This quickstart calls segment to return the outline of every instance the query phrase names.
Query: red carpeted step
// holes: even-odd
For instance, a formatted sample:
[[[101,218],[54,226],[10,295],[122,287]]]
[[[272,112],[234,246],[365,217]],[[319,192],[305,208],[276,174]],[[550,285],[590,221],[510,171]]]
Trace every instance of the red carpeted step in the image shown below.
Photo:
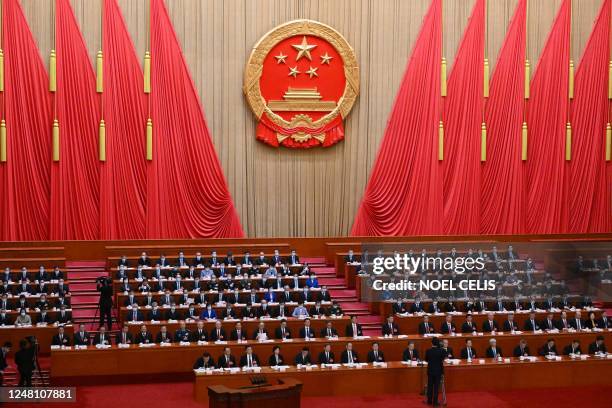
[[[322,277],[324,278],[319,277],[319,284],[322,285],[333,286],[331,285],[345,287],[345,283],[344,279]]]
[[[308,263],[309,265],[318,264],[325,264],[325,257],[303,257],[299,260],[303,263]]]
[[[329,291],[331,296],[334,298],[338,299],[343,298],[350,298],[357,299],[357,297],[356,290],[348,289],[333,289]]]

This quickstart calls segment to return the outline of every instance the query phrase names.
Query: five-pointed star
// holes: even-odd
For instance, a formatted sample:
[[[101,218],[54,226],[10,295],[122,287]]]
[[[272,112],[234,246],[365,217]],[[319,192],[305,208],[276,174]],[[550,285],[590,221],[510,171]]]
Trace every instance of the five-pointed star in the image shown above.
[[[328,64],[329,66],[331,59],[334,57],[329,56],[327,52],[325,54],[321,56],[321,64]]]
[[[299,61],[301,57],[305,56],[308,60],[312,61],[312,57],[310,51],[316,47],[316,45],[312,45],[308,44],[305,36],[304,36],[301,44],[292,44],[292,48],[293,46],[298,52],[298,54],[295,61]]]
[[[309,75],[311,79],[314,76],[318,77],[318,76],[317,72],[318,68],[313,68],[311,65],[309,69],[305,73]]]
[[[289,76],[293,76],[295,79],[300,72],[297,68],[297,66],[292,68],[290,66],[289,71],[288,77]]]
[[[286,63],[285,59],[287,58],[287,55],[283,55],[282,50],[279,55],[275,56],[275,57],[277,60],[277,64],[284,63],[282,64]]]

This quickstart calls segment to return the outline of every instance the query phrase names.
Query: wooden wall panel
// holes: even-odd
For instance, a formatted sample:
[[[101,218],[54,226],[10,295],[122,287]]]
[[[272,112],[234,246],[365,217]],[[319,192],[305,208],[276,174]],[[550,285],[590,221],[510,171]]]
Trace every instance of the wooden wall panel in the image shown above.
[[[165,0],[201,99],[214,142],[245,232],[252,237],[281,236],[340,236],[349,232],[375,158],[395,95],[423,18],[430,0]],[[270,148],[254,140],[256,123],[246,104],[241,90],[244,65],[253,45],[262,35],[279,24],[296,18],[310,18],[329,24],[343,34],[356,51],[361,71],[361,94],[346,124],[346,141],[330,148],[301,151]],[[561,0],[529,0],[528,54],[534,68]],[[444,36],[444,54],[451,66],[474,0],[443,0]],[[53,46],[53,0],[21,0],[45,63]],[[487,53],[493,68],[510,19],[518,0],[488,0]],[[577,64],[602,0],[573,0],[572,55]],[[71,0],[93,61],[100,44],[100,0]],[[139,56],[144,55],[147,41],[147,0],[118,0]]]

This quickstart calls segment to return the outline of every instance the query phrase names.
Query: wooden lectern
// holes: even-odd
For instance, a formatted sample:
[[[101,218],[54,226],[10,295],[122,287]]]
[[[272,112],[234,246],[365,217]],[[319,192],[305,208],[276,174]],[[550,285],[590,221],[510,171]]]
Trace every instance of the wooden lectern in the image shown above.
[[[278,384],[274,385],[255,386],[238,388],[232,388],[222,385],[208,386],[209,408],[259,408],[263,406],[267,408],[277,408],[300,407],[300,399],[302,388],[302,383],[296,379],[290,378],[282,378],[277,380]]]

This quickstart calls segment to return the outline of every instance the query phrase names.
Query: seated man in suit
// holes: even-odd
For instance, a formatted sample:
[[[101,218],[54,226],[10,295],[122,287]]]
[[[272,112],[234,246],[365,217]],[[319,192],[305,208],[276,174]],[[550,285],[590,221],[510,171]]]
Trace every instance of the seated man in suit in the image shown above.
[[[565,310],[561,312],[561,314],[560,319],[557,321],[556,326],[559,330],[564,331],[568,331],[571,327],[571,325],[569,320],[567,316],[567,312]]]
[[[449,346],[449,344],[448,339],[443,339],[441,342],[441,347],[442,349],[445,353],[447,358],[451,359],[455,358],[455,356],[452,347]]]
[[[402,314],[407,312],[405,311],[407,311],[405,306],[401,299],[395,299],[395,300],[392,305],[392,309],[393,313],[398,314]]]
[[[7,326],[12,324],[12,319],[10,315],[8,313],[6,309],[2,308],[1,310],[0,308],[0,326]]]
[[[225,331],[222,326],[222,325],[221,321],[217,320],[215,323],[215,327],[211,330],[209,337],[211,341],[215,342],[216,341],[226,341],[227,339]]]
[[[502,356],[502,349],[499,347],[497,347],[496,339],[493,338],[489,340],[489,346],[486,351],[486,357],[489,358],[498,358]]]
[[[270,339],[270,337],[265,326],[265,324],[263,321],[259,323],[258,327],[255,331],[252,336],[253,340],[262,341],[264,341]]]
[[[514,332],[518,330],[518,325],[514,319],[515,315],[514,316],[514,312],[510,312],[509,314],[508,312],[507,319],[504,321],[503,326],[503,330],[506,332]]]
[[[402,360],[403,361],[418,361],[420,360],[419,356],[419,352],[415,347],[415,343],[414,341],[410,341],[407,348],[403,351]]]
[[[529,347],[528,347],[526,339],[522,338],[519,343],[515,348],[513,352],[513,356],[515,357],[528,356],[530,355]]]
[[[419,324],[419,334],[423,335],[432,333],[436,332],[433,326],[429,321],[429,317],[428,315],[424,315],[423,317],[423,321]]]
[[[217,366],[220,368],[232,368],[236,366],[236,361],[235,357],[231,354],[231,351],[230,347],[224,347],[224,349],[223,353],[219,358]]]
[[[310,318],[306,318],[305,320],[304,318],[304,325],[301,329],[300,327],[299,336],[302,338],[314,339],[316,336],[315,330],[311,327],[311,323]]]
[[[380,363],[385,362],[384,354],[379,348],[379,343],[375,341],[372,345],[372,349],[368,352],[367,357],[367,362],[370,363],[378,362]]]
[[[555,343],[554,339],[550,338],[549,338],[546,343],[542,348],[540,351],[540,355],[545,356],[555,356],[558,354]]]
[[[506,311],[506,308],[502,298],[498,298],[495,303],[494,311],[502,312]]]
[[[308,347],[303,347],[301,351],[296,355],[295,360],[294,360],[296,365],[310,365],[312,364],[310,352]]]
[[[424,312],[424,306],[420,298],[416,297],[415,301],[410,308],[410,313],[420,313]]]
[[[345,349],[341,354],[341,363],[344,364],[352,364],[357,363],[359,362],[357,353],[353,350],[353,346],[351,342],[347,342]]]
[[[153,343],[153,339],[152,334],[148,331],[147,326],[143,324],[144,325],[141,325],[140,331],[136,337],[135,342],[137,344],[149,344]]]
[[[605,310],[604,310],[601,315],[598,326],[599,327],[603,329],[608,329],[612,328],[612,321],[610,321]]]
[[[323,316],[327,315],[328,311],[323,307],[321,306],[321,302],[317,300],[315,303],[315,305],[310,308],[309,315],[312,316]]]
[[[483,324],[483,332],[488,333],[495,332],[499,330],[498,324],[497,323],[494,319],[494,314],[490,312],[490,313],[487,314],[487,319]]]
[[[547,317],[542,323],[543,329],[548,332],[555,330],[557,330],[557,328],[556,324],[554,320],[554,314],[552,313],[548,313]]]
[[[280,353],[280,346],[276,345],[273,348],[273,352],[269,359],[269,366],[273,367],[274,366],[280,366],[284,365],[285,362],[283,357]]]
[[[398,325],[394,322],[394,317],[393,315],[389,315],[386,319],[386,323],[382,326],[382,335],[385,336],[391,336],[398,335],[399,333],[399,329]]]
[[[604,337],[600,335],[598,335],[595,342],[591,343],[588,350],[589,354],[603,354],[607,353],[607,348],[605,344],[604,343]]]
[[[210,353],[206,352],[204,352],[202,356],[197,359],[193,366],[193,369],[216,369],[213,358],[211,357]]]
[[[358,322],[357,324],[357,319],[354,315],[350,318],[351,322],[346,326],[345,334],[346,332],[346,337],[358,337],[363,336],[362,328],[360,324]]]
[[[109,335],[106,331],[106,327],[104,326],[100,326],[99,328],[99,332],[94,336],[93,345],[96,346],[100,345],[101,346],[110,346],[111,344],[111,335]]]
[[[460,355],[461,359],[471,360],[477,357],[477,355],[476,351],[473,347],[472,343],[472,339],[467,338],[465,342],[466,346],[461,350]]]
[[[473,322],[473,318],[472,314],[467,314],[466,319],[466,320],[462,325],[461,329],[462,333],[472,333],[477,331],[477,329],[475,323]]]
[[[333,327],[333,325],[332,321],[328,320],[325,327],[321,329],[320,333],[321,337],[326,338],[337,338],[338,334],[337,330]]]
[[[537,322],[536,317],[536,313],[532,310],[529,315],[529,320],[528,318],[525,322],[525,326],[524,327],[526,331],[530,331],[534,332],[538,330],[541,330],[540,324]]]
[[[65,334],[65,330],[63,326],[59,326],[58,328],[58,332],[57,334],[53,336],[51,344],[55,346],[61,346],[66,347],[71,345],[71,341],[69,335]]]
[[[249,338],[248,337],[247,331],[243,328],[241,322],[237,322],[235,325],[234,329],[230,332],[230,340],[235,341],[245,341]]]
[[[36,322],[38,324],[50,324],[54,323],[53,319],[51,317],[48,313],[47,309],[45,308],[46,309],[42,309],[38,318]]]
[[[578,339],[573,339],[571,343],[567,346],[564,349],[563,354],[566,355],[578,355],[582,354],[580,346],[580,343]]]
[[[275,337],[278,339],[290,339],[291,337],[291,333],[289,328],[287,324],[287,320],[286,319],[282,319],[279,327],[276,328],[275,333]]]
[[[594,329],[600,328],[599,325],[599,323],[595,316],[595,313],[593,312],[589,312],[588,317],[588,318],[585,323],[586,328],[591,329],[591,330]]]
[[[82,345],[89,345],[90,341],[90,337],[89,333],[85,330],[85,325],[81,323],[79,326],[79,330],[74,334],[74,342],[75,346],[77,345],[81,346]]]
[[[126,323],[122,328],[120,332],[116,335],[116,340],[115,342],[117,345],[122,344],[129,345],[133,343],[134,342],[132,334],[129,331],[129,327]]]
[[[163,310],[158,306],[157,302],[154,301],[152,304],[152,307],[148,314],[147,319],[150,321],[156,321],[158,322],[162,320],[165,320],[165,314]]]
[[[586,326],[582,320],[581,317],[581,312],[576,310],[574,319],[570,319],[570,326],[577,331],[580,331],[586,328]]]
[[[208,340],[208,334],[204,326],[204,322],[202,321],[198,321],[196,325],[196,328],[191,335],[191,341],[195,342],[206,341]]]
[[[168,344],[172,343],[173,339],[172,340],[172,335],[168,330],[166,326],[165,325],[160,328],[160,330],[156,337],[155,342],[159,344],[165,343]]]
[[[150,267],[151,265],[151,261],[146,252],[142,252],[142,253],[138,261],[138,265]]]
[[[331,350],[331,344],[327,343],[326,343],[322,352],[320,353],[319,354],[319,359],[318,357],[319,364],[335,364],[335,359],[334,354]]]
[[[456,332],[456,328],[454,323],[452,321],[452,315],[448,313],[445,317],[445,321],[446,322],[442,323],[441,329],[441,333],[444,334],[452,334]]]
[[[139,312],[139,307],[137,303],[132,304],[132,309],[127,312],[127,315],[128,321],[133,322],[140,322],[144,321],[144,317],[142,312],[140,310]]]
[[[255,367],[260,366],[259,360],[257,356],[253,353],[252,346],[248,345],[245,349],[245,354],[242,355],[240,359],[240,366],[243,367]]]
[[[298,265],[300,264],[300,260],[295,250],[291,250],[291,253],[287,261],[292,265]]]

